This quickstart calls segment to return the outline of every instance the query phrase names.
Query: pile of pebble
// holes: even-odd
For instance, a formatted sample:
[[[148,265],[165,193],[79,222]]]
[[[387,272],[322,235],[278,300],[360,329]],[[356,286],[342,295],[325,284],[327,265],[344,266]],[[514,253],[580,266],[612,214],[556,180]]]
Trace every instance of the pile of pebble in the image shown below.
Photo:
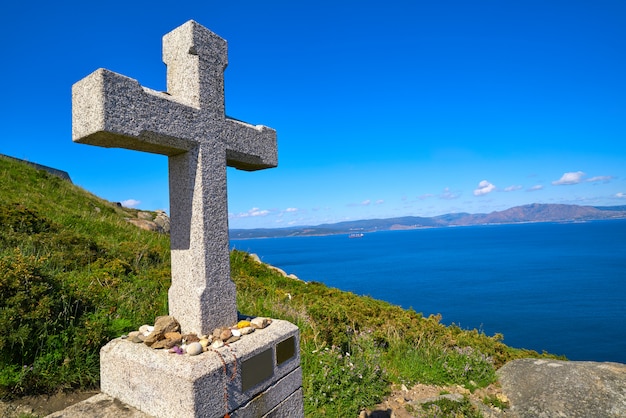
[[[131,332],[121,337],[133,343],[142,343],[154,349],[167,349],[171,353],[195,356],[211,349],[217,349],[239,340],[242,336],[250,334],[256,330],[265,328],[272,322],[270,318],[259,317],[240,321],[235,325],[231,327],[216,328],[212,334],[199,336],[193,333],[187,334],[181,334],[180,325],[176,319],[170,316],[161,316],[156,318],[154,326],[148,325],[142,325],[138,331]]]

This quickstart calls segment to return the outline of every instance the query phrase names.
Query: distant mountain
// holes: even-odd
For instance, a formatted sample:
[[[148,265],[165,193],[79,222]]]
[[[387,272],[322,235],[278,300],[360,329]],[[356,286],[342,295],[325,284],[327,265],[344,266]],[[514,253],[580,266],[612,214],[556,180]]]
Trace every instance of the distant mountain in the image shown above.
[[[538,222],[576,222],[596,220],[626,219],[626,206],[587,206],[556,204],[538,204],[534,203],[485,214],[454,213],[431,217],[420,217],[410,216],[393,218],[350,221],[312,226],[305,226],[281,228],[247,229],[232,229],[229,236],[233,239],[307,236],[342,234],[348,234],[356,232],[369,232],[455,226],[483,225],[488,224],[504,224]]]

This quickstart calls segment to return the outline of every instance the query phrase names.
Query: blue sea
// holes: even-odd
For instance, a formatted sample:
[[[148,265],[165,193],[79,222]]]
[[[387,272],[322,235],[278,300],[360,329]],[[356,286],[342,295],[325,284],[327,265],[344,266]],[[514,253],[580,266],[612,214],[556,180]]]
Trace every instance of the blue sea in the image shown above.
[[[427,315],[440,313],[444,324],[454,323],[465,329],[479,329],[490,335],[502,332],[506,345],[563,355],[572,360],[612,361],[626,363],[626,220],[613,220],[582,223],[539,223],[440,228],[369,233],[358,239],[349,239],[347,235],[236,240],[231,240],[231,247],[257,254],[264,261],[296,275],[303,280],[322,282],[329,286],[386,301]]]

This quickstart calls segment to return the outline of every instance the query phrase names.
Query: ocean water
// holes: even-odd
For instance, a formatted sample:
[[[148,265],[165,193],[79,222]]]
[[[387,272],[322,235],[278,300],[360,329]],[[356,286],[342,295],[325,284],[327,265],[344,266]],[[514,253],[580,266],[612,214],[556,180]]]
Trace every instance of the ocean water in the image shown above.
[[[538,223],[427,229],[370,233],[359,239],[349,239],[347,235],[239,240],[231,240],[231,247],[257,254],[264,262],[274,265],[307,281],[319,281],[329,286],[386,301],[427,315],[440,313],[444,324],[454,323],[466,329],[479,329],[490,335],[501,332],[507,345],[564,355],[573,360],[612,361],[626,363],[626,221],[614,220],[583,223]]]

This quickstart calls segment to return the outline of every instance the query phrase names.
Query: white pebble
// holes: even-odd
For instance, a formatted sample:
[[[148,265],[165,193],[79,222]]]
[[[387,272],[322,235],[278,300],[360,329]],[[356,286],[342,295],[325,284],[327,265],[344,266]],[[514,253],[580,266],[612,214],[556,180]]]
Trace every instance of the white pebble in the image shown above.
[[[154,326],[152,326],[145,324],[140,327],[139,330],[140,333],[146,336],[150,334],[154,330]]]
[[[187,354],[191,355],[189,356],[194,356],[199,354],[203,352],[203,348],[201,344],[198,342],[194,342],[187,345],[186,350]]]
[[[255,331],[255,328],[251,327],[243,327],[245,328],[241,328],[240,331],[242,335],[247,335]]]

